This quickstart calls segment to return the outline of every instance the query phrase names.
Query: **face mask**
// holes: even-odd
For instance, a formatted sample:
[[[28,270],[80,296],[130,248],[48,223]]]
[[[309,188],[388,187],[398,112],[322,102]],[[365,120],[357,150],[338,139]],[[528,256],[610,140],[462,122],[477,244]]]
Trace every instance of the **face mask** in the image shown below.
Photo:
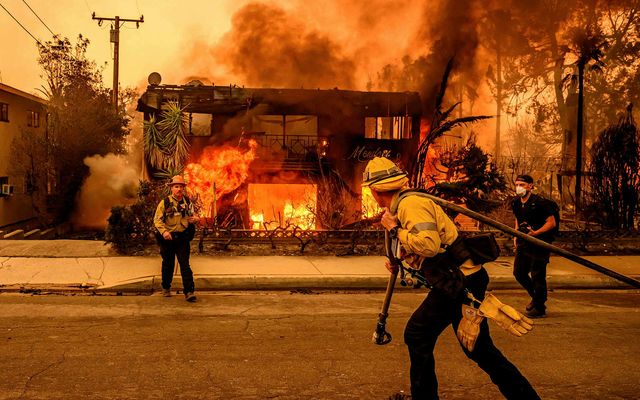
[[[515,190],[517,195],[520,197],[522,197],[526,196],[527,192],[527,191],[524,187],[518,186]]]

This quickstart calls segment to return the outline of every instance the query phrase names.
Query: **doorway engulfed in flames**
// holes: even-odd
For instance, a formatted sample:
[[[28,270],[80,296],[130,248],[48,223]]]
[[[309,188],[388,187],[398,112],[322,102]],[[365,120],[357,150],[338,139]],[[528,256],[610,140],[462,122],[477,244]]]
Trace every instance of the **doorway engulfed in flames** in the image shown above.
[[[248,188],[248,200],[252,229],[274,229],[278,227],[292,229],[296,227],[305,230],[315,229],[316,225],[317,186],[313,184],[267,184],[249,183]]]

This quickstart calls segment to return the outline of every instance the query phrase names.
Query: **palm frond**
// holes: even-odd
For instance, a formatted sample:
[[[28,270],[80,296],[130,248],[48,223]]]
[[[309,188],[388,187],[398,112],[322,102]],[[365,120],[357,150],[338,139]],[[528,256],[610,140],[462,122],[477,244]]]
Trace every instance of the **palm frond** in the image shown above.
[[[155,116],[151,116],[150,121],[144,121],[143,128],[144,126],[144,152],[146,160],[148,161],[150,165],[156,168],[161,168],[165,162],[164,146],[162,133],[158,130]]]
[[[434,140],[456,127],[461,126],[465,126],[484,120],[494,118],[491,116],[472,116],[468,117],[464,117],[460,118],[450,121],[446,121],[438,127],[432,132],[430,132],[430,137]]]
[[[454,58],[452,57],[448,61],[444,71],[439,90],[436,98],[435,107],[435,112],[440,112],[448,84],[450,74],[451,74],[453,67]]]
[[[460,106],[461,102],[456,102],[456,103],[442,113],[441,114],[440,120],[442,121],[446,120],[459,104]]]
[[[175,171],[182,170],[184,162],[187,160],[190,146],[186,136],[187,119],[183,108],[176,102],[169,102],[166,109],[161,114],[161,120],[157,123],[157,127],[161,134],[161,146],[163,157],[162,169]]]
[[[172,178],[173,176],[181,174],[183,170],[182,169],[178,169],[171,167],[166,167],[168,168],[158,169],[153,175],[153,176],[159,179],[164,179],[168,180]]]

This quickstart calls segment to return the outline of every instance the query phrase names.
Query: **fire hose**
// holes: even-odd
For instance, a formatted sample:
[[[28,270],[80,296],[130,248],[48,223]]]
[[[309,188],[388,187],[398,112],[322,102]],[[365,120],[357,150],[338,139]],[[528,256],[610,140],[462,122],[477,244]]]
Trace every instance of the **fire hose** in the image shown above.
[[[385,230],[385,251],[391,265],[399,268],[393,270],[389,278],[381,312],[379,313],[377,325],[372,338],[375,344],[382,345],[388,344],[392,339],[390,334],[386,330],[386,320],[388,316],[388,312],[395,285],[397,279],[398,271],[403,268],[402,262],[394,256],[391,241],[389,236],[389,232]]]
[[[433,195],[421,194],[425,197],[427,197],[443,208],[465,215],[525,241],[545,249],[593,270],[630,285],[636,288],[640,288],[640,281],[607,268],[583,258],[575,254],[524,233],[483,215],[445,200]],[[382,308],[379,314],[377,326],[373,336],[374,344],[383,345],[391,342],[391,336],[385,329],[386,321],[393,291],[398,273],[397,271],[390,276]],[[421,273],[411,268],[406,268],[399,259],[394,256],[391,241],[387,232],[385,230],[385,249],[391,265],[397,267],[403,277],[408,270],[412,277],[426,286],[430,286]]]

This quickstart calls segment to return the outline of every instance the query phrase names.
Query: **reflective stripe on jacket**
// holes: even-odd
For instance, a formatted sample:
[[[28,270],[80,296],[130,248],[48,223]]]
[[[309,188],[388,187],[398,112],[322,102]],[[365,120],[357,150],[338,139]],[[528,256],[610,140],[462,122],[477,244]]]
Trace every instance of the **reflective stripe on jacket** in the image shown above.
[[[446,246],[454,242],[458,236],[458,231],[452,220],[444,213],[443,209],[431,200],[416,193],[402,196],[403,192],[399,192],[392,198],[391,210],[397,210],[397,215],[401,226],[398,230],[398,238],[406,254],[405,260],[415,268],[419,268],[425,258],[432,257],[445,251]],[[466,275],[477,271],[481,268],[472,264],[471,260],[466,260],[461,267],[462,272]]]

